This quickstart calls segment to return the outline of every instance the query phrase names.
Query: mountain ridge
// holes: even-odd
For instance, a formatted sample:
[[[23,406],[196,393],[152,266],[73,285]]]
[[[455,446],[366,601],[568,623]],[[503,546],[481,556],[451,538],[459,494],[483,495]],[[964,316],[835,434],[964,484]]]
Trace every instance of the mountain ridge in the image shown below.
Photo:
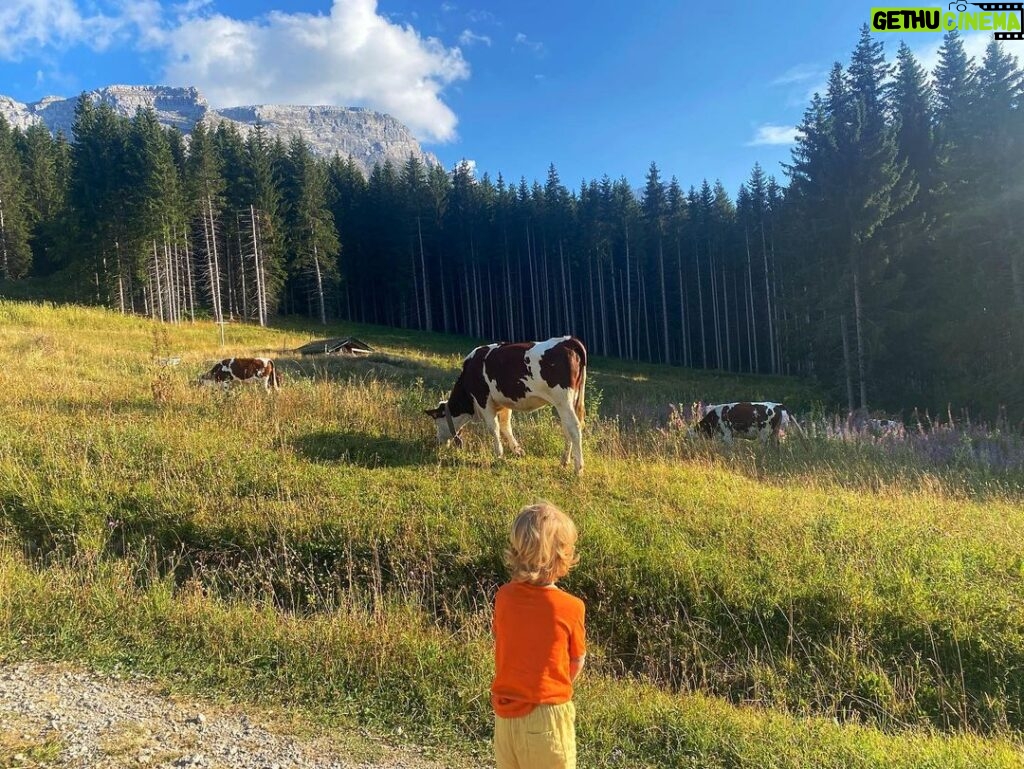
[[[327,157],[339,153],[344,157],[351,156],[367,177],[376,164],[389,160],[401,166],[411,154],[426,164],[439,164],[438,159],[431,153],[425,152],[407,127],[390,115],[365,108],[324,105],[292,105],[264,104],[232,106],[214,109],[199,90],[193,87],[111,85],[85,92],[94,102],[110,104],[118,114],[131,118],[139,108],[152,108],[162,125],[177,128],[187,135],[200,121],[212,129],[222,122],[235,125],[244,136],[259,124],[270,138],[279,136],[286,141],[296,135],[302,136],[316,153]],[[35,102],[24,103],[0,94],[0,114],[13,126],[23,130],[34,124],[43,123],[53,134],[60,130],[71,136],[77,97],[46,96]]]

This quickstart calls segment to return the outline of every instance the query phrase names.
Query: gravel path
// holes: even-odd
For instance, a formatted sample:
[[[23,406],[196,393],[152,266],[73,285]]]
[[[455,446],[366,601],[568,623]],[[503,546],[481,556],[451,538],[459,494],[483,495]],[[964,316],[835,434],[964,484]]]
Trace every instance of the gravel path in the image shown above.
[[[441,765],[404,751],[389,748],[378,742],[368,749],[372,740],[364,735],[338,734],[337,739],[289,735],[269,719],[209,703],[187,702],[161,695],[147,682],[88,672],[62,665],[27,663],[0,667],[0,767],[69,767],[95,769],[154,767],[161,769],[200,767],[207,769],[441,769]],[[352,752],[384,757],[370,761],[350,757]],[[361,745],[345,756],[346,745]]]

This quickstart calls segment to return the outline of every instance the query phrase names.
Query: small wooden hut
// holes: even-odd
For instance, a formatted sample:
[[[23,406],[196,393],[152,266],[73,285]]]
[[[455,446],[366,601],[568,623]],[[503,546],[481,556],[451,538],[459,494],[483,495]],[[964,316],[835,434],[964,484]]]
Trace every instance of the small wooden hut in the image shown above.
[[[367,355],[374,352],[374,348],[355,337],[351,336],[310,341],[295,351],[302,355],[339,355],[358,356]]]

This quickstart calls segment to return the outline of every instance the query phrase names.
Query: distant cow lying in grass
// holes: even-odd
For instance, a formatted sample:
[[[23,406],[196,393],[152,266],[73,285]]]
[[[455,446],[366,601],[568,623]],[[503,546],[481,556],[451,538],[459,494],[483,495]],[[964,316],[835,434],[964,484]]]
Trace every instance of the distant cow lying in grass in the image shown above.
[[[511,431],[511,411],[529,412],[547,405],[553,406],[558,414],[565,437],[565,450],[561,464],[567,465],[571,455],[577,473],[583,466],[581,430],[585,411],[584,406],[587,354],[581,341],[572,337],[560,337],[541,342],[499,343],[478,347],[465,358],[462,370],[453,387],[449,399],[424,412],[435,420],[438,443],[443,444],[453,440],[461,447],[458,431],[475,416],[481,418],[493,438],[493,446],[497,458],[503,455],[502,437],[508,442],[514,454],[522,454],[523,450]]]
[[[261,383],[266,390],[273,389],[278,390],[280,386],[280,376],[272,360],[267,358],[229,358],[221,361],[216,364],[206,373],[200,376],[198,381],[200,384],[221,385],[225,389],[235,382],[250,383]]]
[[[736,402],[724,404],[711,405],[706,408],[703,418],[690,431],[690,435],[700,435],[709,438],[719,434],[726,443],[731,443],[733,438],[759,439],[763,444],[772,439],[776,441],[789,425],[793,425],[796,430],[802,434],[802,430],[787,407],[783,403],[767,402]]]

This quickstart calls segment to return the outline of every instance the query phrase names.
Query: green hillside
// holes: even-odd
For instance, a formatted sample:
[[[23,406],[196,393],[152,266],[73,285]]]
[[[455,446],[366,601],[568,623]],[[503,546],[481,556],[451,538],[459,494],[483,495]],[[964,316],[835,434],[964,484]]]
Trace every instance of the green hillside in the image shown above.
[[[504,574],[499,557],[511,518],[522,504],[542,496],[562,506],[579,524],[581,563],[564,585],[587,601],[592,658],[577,692],[582,767],[1020,766],[1024,701],[1024,470],[975,463],[969,447],[946,462],[862,441],[790,440],[778,446],[693,443],[667,421],[669,403],[771,398],[805,412],[821,408],[820,395],[797,380],[707,373],[594,359],[588,380],[584,475],[560,469],[561,432],[548,410],[513,420],[528,456],[496,461],[480,431],[471,431],[463,451],[436,448],[424,409],[445,395],[472,340],[373,327],[330,327],[328,334],[356,333],[381,351],[365,360],[298,359],[285,352],[324,332],[324,328],[227,326],[224,348],[213,324],[168,326],[100,310],[0,302],[0,659],[61,658],[144,672],[179,690],[265,703],[328,725],[356,724],[394,732],[466,760],[488,753],[489,607]],[[221,356],[273,354],[286,374],[280,393],[192,387],[192,379]]]

